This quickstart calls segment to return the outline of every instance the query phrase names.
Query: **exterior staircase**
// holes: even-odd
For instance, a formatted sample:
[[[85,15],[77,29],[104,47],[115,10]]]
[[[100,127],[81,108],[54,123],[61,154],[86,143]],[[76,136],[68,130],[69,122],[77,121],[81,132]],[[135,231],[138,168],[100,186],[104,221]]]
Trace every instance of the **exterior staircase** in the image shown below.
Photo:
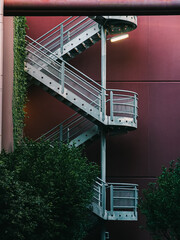
[[[27,47],[28,54],[26,64],[26,69],[30,76],[37,80],[39,85],[42,85],[44,90],[48,91],[53,96],[96,124],[100,126],[108,126],[113,127],[121,126],[129,128],[137,128],[137,94],[134,92],[115,89],[103,89],[100,84],[97,83],[92,79],[62,59],[60,61],[56,61],[51,57],[55,54],[27,36],[27,38],[30,42]],[[106,114],[105,109],[109,109],[109,114]]]
[[[47,92],[77,112],[73,115],[40,137],[51,142],[63,142],[72,145],[78,146],[91,141],[98,136],[102,128],[106,133],[113,134],[117,134],[126,132],[137,128],[137,122],[138,98],[136,92],[114,89],[106,89],[89,77],[68,63],[67,61],[79,54],[94,44],[101,39],[101,25],[88,17],[70,17],[63,22],[52,29],[39,38],[35,40],[27,36],[27,58],[25,64],[25,69],[29,75],[29,79],[33,80],[36,84],[41,86]],[[137,220],[137,206],[138,192],[136,184],[108,183],[103,182],[101,179],[97,179],[94,186],[94,196],[92,206],[92,211],[104,220]]]

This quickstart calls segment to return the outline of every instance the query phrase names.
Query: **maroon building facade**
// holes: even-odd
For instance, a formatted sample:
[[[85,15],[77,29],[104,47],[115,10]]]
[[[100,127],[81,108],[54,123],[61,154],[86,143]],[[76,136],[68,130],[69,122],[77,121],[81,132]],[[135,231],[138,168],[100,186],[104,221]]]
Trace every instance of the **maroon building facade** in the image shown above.
[[[107,42],[107,87],[113,89],[131,90],[138,93],[139,102],[138,105],[138,129],[122,135],[109,136],[107,140],[107,179],[110,181],[138,183],[140,196],[143,188],[150,182],[154,181],[161,172],[162,165],[167,166],[171,160],[176,159],[180,156],[180,113],[179,109],[180,95],[180,71],[179,67],[180,59],[180,47],[179,43],[180,33],[180,16],[138,16],[138,28],[130,33],[129,39],[119,42],[113,43]],[[72,110],[45,92],[39,87],[33,85],[29,87],[28,94],[27,112],[29,117],[26,120],[25,135],[31,138],[35,139],[65,119],[73,113]],[[100,82],[101,77],[100,42],[99,42],[71,60],[71,64],[98,82]],[[139,229],[139,226],[145,223],[143,217],[139,214],[139,222],[106,222],[107,229],[110,233],[110,239],[115,240],[116,238],[127,240],[135,239],[150,240],[151,238],[147,232]],[[64,20],[67,17],[27,17],[27,23],[29,28],[26,33],[35,40],[37,38]],[[100,163],[100,142],[97,140],[87,147],[87,155],[90,160]]]

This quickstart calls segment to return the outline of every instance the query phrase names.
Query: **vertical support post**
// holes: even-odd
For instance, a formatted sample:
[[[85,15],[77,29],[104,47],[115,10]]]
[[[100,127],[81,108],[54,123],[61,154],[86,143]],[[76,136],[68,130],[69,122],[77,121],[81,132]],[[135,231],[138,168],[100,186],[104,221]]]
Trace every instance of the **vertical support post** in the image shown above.
[[[103,122],[105,120],[106,112],[106,30],[103,25],[101,28],[101,83],[102,99],[102,118]]]
[[[137,97],[135,93],[134,95],[134,121],[135,125],[137,121]]]
[[[103,182],[106,182],[106,138],[105,131],[101,130],[101,178]]]
[[[105,215],[106,203],[106,189],[105,185],[106,179],[106,137],[105,132],[103,129],[101,132],[101,178],[103,182],[102,183],[102,206],[103,216]]]
[[[102,205],[102,191],[101,193],[102,189],[99,185],[98,187],[98,204],[100,208]]]
[[[61,27],[60,32],[61,30],[60,35],[60,44],[61,56],[63,53],[63,24],[61,24]]]
[[[63,139],[63,125],[61,123],[60,128],[60,137],[59,140],[60,138],[60,143],[62,143]]]
[[[103,25],[101,28],[101,90],[102,94],[101,98],[102,114],[102,121],[105,121],[106,111],[106,30]],[[106,177],[106,137],[105,132],[102,128],[101,133],[101,178],[104,183],[103,184],[102,192],[103,210],[103,215],[105,214],[106,204],[106,191],[105,187]],[[105,225],[103,224],[101,232],[101,240],[105,240],[106,238],[105,229]]]
[[[113,91],[110,91],[110,120],[113,121],[113,111],[114,113],[113,104]]]
[[[64,91],[64,84],[65,74],[64,76],[65,70],[65,65],[64,61],[62,61],[61,72],[61,92],[63,95]]]
[[[101,100],[101,94],[98,94],[98,100],[99,108],[99,112],[101,112],[101,102],[102,98]]]
[[[69,144],[70,133],[69,132],[69,128],[67,128],[67,141]]]
[[[105,183],[102,183],[102,212],[103,216],[105,216],[106,204],[106,190]]]
[[[110,212],[112,216],[113,214],[113,210],[114,206],[113,201],[113,185],[110,185]]]
[[[134,195],[135,199],[135,202],[134,215],[137,216],[137,208],[138,194],[137,187],[135,185],[135,197]]]

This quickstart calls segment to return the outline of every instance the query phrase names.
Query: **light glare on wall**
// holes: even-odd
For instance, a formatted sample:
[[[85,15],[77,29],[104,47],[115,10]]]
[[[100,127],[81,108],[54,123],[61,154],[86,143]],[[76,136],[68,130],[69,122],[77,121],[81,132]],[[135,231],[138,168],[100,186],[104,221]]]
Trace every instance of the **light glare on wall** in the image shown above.
[[[110,41],[113,42],[114,42],[128,38],[129,38],[129,34],[122,34],[111,38]]]

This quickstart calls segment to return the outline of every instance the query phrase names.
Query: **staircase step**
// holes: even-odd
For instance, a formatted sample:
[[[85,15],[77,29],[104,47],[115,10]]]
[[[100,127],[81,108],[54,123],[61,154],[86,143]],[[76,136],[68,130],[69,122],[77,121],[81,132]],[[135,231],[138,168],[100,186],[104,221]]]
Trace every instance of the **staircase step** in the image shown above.
[[[77,47],[81,53],[85,50],[86,50],[86,47],[82,44],[81,44]]]
[[[92,39],[94,38],[89,38],[90,42],[93,44],[96,42]]]
[[[76,46],[74,49],[77,53],[78,54],[81,52],[79,50]]]
[[[84,41],[82,44],[82,47],[83,45],[84,49],[87,49],[88,48],[86,44],[85,43]]]

